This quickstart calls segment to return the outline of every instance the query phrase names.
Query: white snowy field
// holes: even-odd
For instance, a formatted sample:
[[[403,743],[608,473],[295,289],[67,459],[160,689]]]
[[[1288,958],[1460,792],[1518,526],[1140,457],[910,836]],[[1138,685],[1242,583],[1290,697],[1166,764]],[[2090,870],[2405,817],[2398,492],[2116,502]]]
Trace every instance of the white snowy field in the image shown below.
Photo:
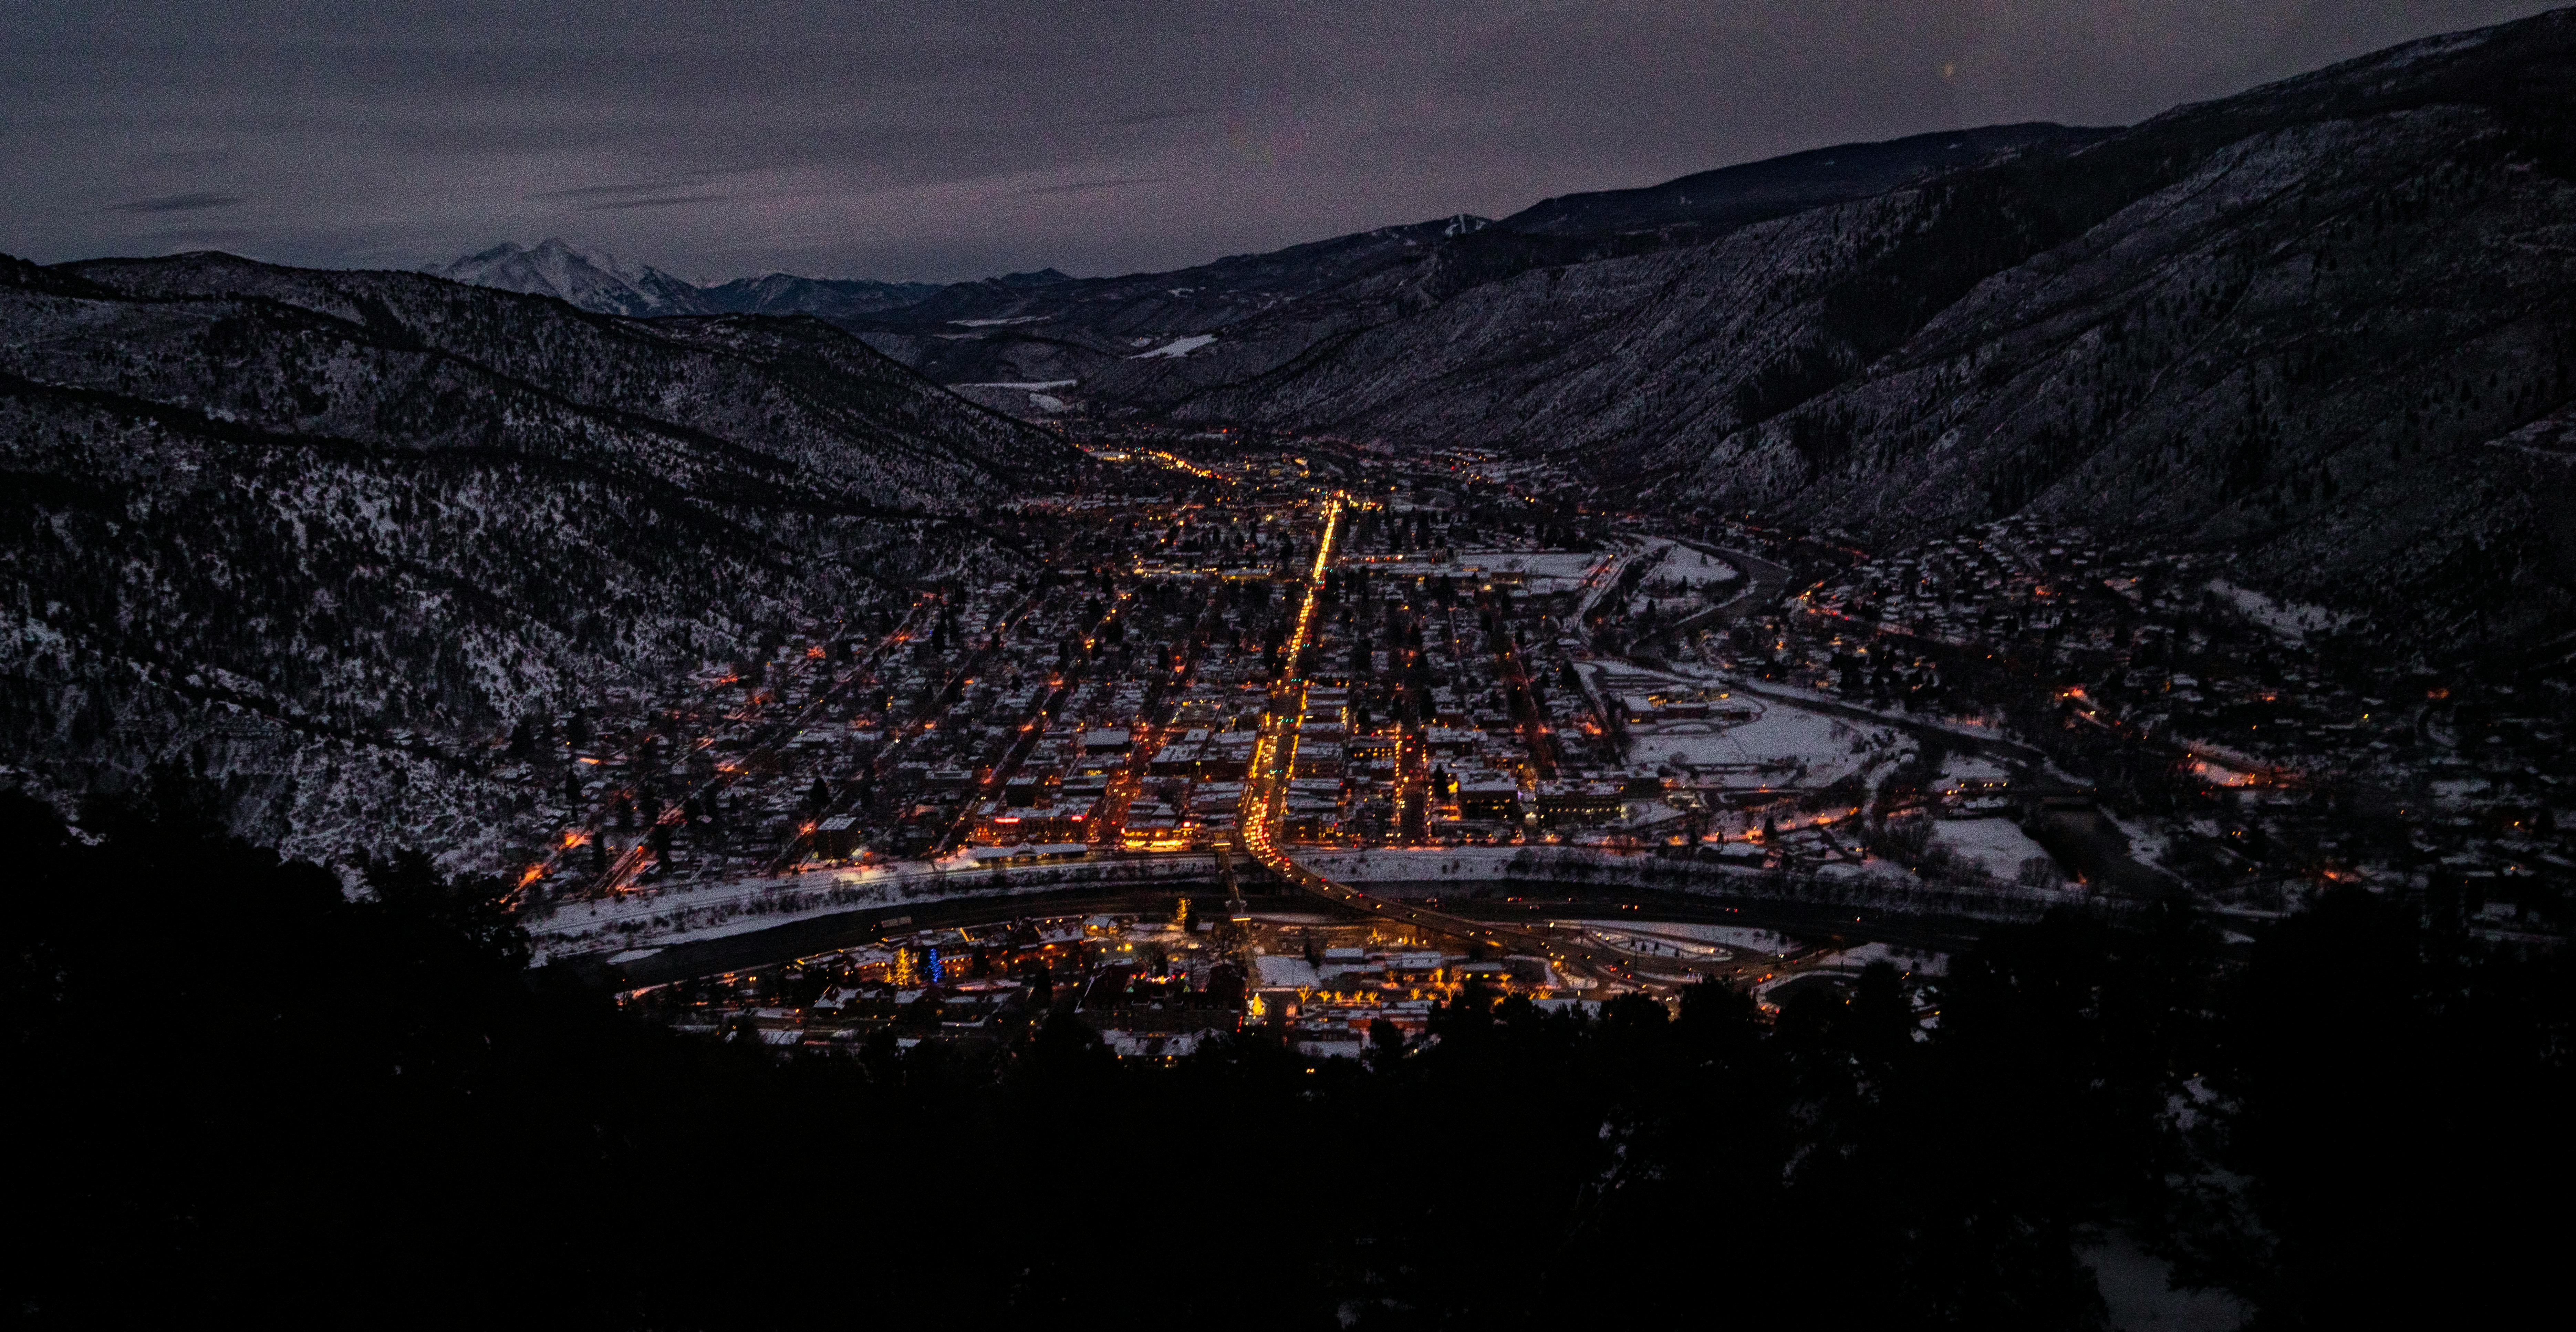
[[[2008,742],[2010,738],[1995,726],[1977,718],[1929,716],[1909,713],[1901,709],[1872,707],[1865,699],[1845,698],[1832,693],[1778,681],[1746,681],[1740,674],[1683,658],[1672,663],[1662,674],[1680,683],[1723,687],[1734,690],[1738,699],[1795,705],[1802,703],[1824,704],[1864,712],[1912,727],[1939,730],[1971,742]],[[1642,670],[1631,662],[1620,669],[1631,671]]]
[[[1741,577],[1741,572],[1730,562],[1692,547],[1676,544],[1670,546],[1670,552],[1650,577],[1648,582],[1672,582],[1696,589],[1710,585],[1731,582]]]
[[[1964,859],[1973,860],[2001,879],[2012,880],[2023,863],[2034,857],[2046,859],[2049,854],[2010,820],[1998,818],[1937,821],[1933,825],[1933,840]]]
[[[1730,586],[1742,580],[1741,571],[1728,561],[1664,537],[1649,538],[1637,558],[1652,561],[1642,581],[1627,603],[1630,614],[1643,614],[1650,605],[1670,613],[1689,613],[1707,605],[1728,599]]]
[[[1681,721],[1632,725],[1630,761],[1641,766],[1686,765],[1697,768],[1742,767],[1770,778],[1765,785],[1824,786],[1866,765],[1873,745],[1893,739],[1886,733],[1867,733],[1844,721],[1791,707],[1753,704],[1761,709],[1759,717],[1736,725],[1715,721]]]

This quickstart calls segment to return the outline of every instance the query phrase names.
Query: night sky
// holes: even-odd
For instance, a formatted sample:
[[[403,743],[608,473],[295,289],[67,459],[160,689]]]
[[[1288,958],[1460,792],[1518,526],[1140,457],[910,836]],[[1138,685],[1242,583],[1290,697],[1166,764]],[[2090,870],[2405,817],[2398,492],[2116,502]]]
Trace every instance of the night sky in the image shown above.
[[[2551,6],[2506,0],[1717,0],[1665,3],[946,3],[270,4],[26,2],[0,7],[0,250],[44,261],[215,248],[293,264],[403,267],[551,234],[700,279],[768,272],[945,280],[1052,265],[1081,275],[1161,268],[1462,211],[1500,217],[1552,193],[1627,186],[1828,143],[2022,119],[2113,125],[2415,36],[2503,20]]]

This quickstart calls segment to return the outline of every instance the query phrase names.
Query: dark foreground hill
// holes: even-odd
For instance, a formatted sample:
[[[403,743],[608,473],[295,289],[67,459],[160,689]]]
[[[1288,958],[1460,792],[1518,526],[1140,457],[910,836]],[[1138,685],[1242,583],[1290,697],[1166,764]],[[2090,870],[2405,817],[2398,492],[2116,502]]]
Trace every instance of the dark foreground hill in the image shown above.
[[[2567,628],[2576,543],[2560,502],[2576,485],[2566,441],[2576,416],[2576,11],[2419,42],[2223,100],[2183,108],[2108,138],[2070,137],[1871,197],[1761,222],[1704,245],[1545,269],[1473,287],[1247,383],[1200,392],[1180,414],[1410,445],[1480,445],[1661,477],[1659,498],[1851,531],[1876,544],[2020,512],[2240,552],[2246,579],[2446,636],[2466,631],[2527,638]]]
[[[311,272],[197,255],[40,268],[8,260],[0,290],[0,550],[7,578],[0,643],[0,759],[64,790],[111,786],[170,761],[223,783],[238,827],[310,855],[399,840],[484,854],[530,803],[529,788],[494,779],[485,742],[533,710],[551,713],[619,687],[647,691],[793,623],[869,613],[958,544],[919,538],[1067,457],[1053,437],[964,403],[819,320],[734,317],[639,321],[413,274]]]
[[[1614,1307],[1629,1321],[1848,1328],[2101,1329],[2106,1311],[2089,1265],[2142,1247],[2172,1260],[2177,1279],[2233,1290],[2271,1328],[2487,1325],[2551,1297],[2561,1243],[2546,1206],[2570,1185],[2567,958],[2481,953],[2357,889],[2267,926],[2241,966],[2222,963],[2214,929],[2176,913],[2117,923],[2068,912],[1992,934],[1941,980],[1938,1030],[1922,1035],[1891,966],[1862,974],[1849,1001],[1807,988],[1771,1023],[1718,981],[1689,990],[1676,1012],[1631,995],[1591,1017],[1470,991],[1432,1015],[1433,1043],[1316,1065],[1257,1029],[1165,1068],[1115,1060],[1072,1010],[1080,972],[1035,980],[968,1047],[880,1035],[858,1056],[779,1060],[758,1043],[672,1036],[555,973],[528,974],[525,940],[491,902],[500,884],[444,881],[410,857],[373,865],[368,901],[345,900],[333,875],[228,840],[168,787],[160,805],[92,806],[77,836],[35,802],[0,792],[15,898],[0,921],[0,1054],[25,1232],[0,1259],[0,1294],[21,1326],[343,1325],[452,1327],[476,1321],[586,1328],[788,1328],[855,1306],[874,1324],[1091,1327],[1130,1322],[1143,1302],[1176,1325],[1258,1329],[1568,1328]]]

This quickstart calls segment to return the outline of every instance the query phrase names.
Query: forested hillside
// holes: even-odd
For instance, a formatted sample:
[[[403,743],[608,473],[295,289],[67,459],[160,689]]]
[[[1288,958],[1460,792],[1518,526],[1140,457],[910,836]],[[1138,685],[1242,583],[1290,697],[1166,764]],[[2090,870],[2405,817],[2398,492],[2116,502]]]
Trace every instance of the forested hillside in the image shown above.
[[[2416,43],[2224,100],[2182,108],[2110,138],[2061,140],[1884,194],[1764,222],[1698,247],[1547,269],[1470,289],[1249,383],[1199,394],[1181,414],[1384,441],[1493,447],[1657,475],[1662,498],[1851,532],[1880,545],[2021,511],[2242,553],[2248,579],[2428,631],[2468,627],[2524,639],[2567,626],[2576,544],[2547,498],[2571,485],[2564,445],[2576,316],[2576,13],[2560,11],[2515,24]]]
[[[401,842],[442,847],[467,863],[490,854],[534,799],[525,774],[498,774],[487,744],[531,711],[551,713],[617,688],[648,693],[787,624],[869,614],[905,599],[904,581],[975,542],[920,540],[1070,457],[1053,437],[963,403],[818,320],[727,317],[646,323],[411,274],[308,272],[207,255],[41,269],[11,261],[0,294],[0,552],[8,577],[0,650],[0,759],[56,790],[115,787],[157,762],[177,762],[224,785],[237,827],[307,855]]]

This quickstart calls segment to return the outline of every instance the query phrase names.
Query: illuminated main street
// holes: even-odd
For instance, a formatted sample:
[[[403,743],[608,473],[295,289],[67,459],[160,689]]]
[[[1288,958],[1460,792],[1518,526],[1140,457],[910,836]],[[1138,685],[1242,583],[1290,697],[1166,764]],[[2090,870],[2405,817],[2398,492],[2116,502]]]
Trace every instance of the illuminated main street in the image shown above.
[[[1554,967],[1593,981],[1665,989],[1671,983],[1637,974],[1616,953],[1572,941],[1475,921],[1416,903],[1380,898],[1299,864],[1279,837],[1296,747],[1304,721],[1308,682],[1304,670],[1327,572],[1332,568],[1336,539],[1351,498],[1338,490],[1325,501],[1323,531],[1289,645],[1289,674],[1274,686],[1247,781],[1238,838],[1248,854],[1295,889],[1381,920],[1495,949],[1546,957]]]

